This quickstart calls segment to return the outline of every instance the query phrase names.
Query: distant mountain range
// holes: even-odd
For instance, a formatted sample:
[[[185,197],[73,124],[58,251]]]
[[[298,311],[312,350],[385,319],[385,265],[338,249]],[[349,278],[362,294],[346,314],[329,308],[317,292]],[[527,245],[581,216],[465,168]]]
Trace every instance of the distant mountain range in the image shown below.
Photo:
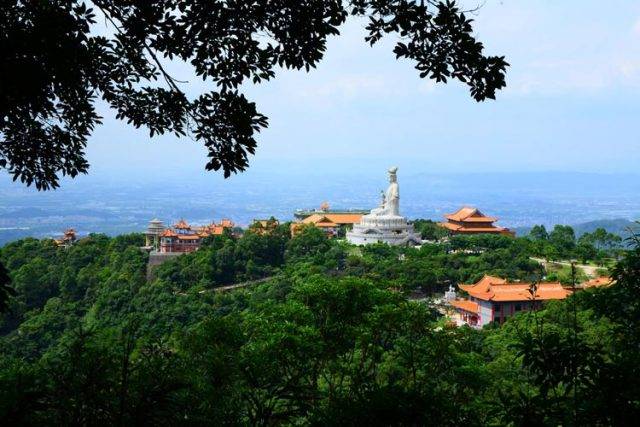
[[[590,221],[572,225],[577,237],[578,237],[586,233],[590,233],[599,228],[603,228],[608,232],[618,235],[624,238],[628,237],[634,233],[640,233],[640,225],[639,223],[622,218],[618,218],[616,219],[606,219]],[[517,236],[523,236],[528,234],[532,227],[528,226],[526,227],[518,227],[514,228]]]

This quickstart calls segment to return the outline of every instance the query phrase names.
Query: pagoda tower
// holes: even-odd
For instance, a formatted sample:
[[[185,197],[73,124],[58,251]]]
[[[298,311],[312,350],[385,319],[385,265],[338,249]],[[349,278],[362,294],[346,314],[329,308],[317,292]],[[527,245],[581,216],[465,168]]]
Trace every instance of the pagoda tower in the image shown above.
[[[145,233],[145,247],[150,248],[155,251],[159,251],[160,239],[160,235],[165,231],[165,227],[162,221],[156,218],[149,222],[149,224]]]

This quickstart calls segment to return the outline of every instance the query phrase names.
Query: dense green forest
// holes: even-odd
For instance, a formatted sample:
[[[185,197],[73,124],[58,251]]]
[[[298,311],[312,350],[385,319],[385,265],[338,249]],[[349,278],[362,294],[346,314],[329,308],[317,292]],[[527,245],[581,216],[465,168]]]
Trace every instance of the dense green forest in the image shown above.
[[[562,225],[548,233],[540,227],[527,238],[496,236],[455,237],[417,249],[374,245],[355,248],[310,227],[291,240],[286,223],[269,235],[249,234],[209,238],[199,251],[169,260],[147,275],[147,254],[139,249],[144,237],[136,234],[114,237],[90,235],[68,248],[57,248],[51,240],[23,239],[0,248],[0,259],[15,291],[0,322],[0,417],[6,424],[37,425],[139,424],[164,425],[276,425],[631,425],[640,414],[640,246],[623,251],[617,238],[600,234],[578,239]],[[565,301],[549,302],[543,310],[519,314],[501,326],[479,330],[452,327],[428,301],[413,301],[406,296],[417,288],[430,296],[460,282],[472,282],[487,274],[525,280],[542,280],[547,273],[531,257],[575,257],[584,246],[592,247],[585,260],[617,260],[611,272],[616,284],[612,287],[582,291]],[[215,288],[264,278],[258,284],[222,293]],[[416,225],[423,235],[437,232],[427,220]]]

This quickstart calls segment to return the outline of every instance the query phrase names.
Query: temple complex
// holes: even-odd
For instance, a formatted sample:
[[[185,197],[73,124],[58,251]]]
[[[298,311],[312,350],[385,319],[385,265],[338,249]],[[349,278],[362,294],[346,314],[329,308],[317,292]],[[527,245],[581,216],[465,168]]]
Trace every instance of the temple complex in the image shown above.
[[[422,243],[420,236],[414,232],[413,225],[408,223],[406,218],[400,215],[399,208],[399,186],[397,180],[397,166],[388,170],[389,176],[389,185],[386,191],[382,193],[382,199],[379,207],[371,210],[368,214],[362,216],[359,222],[355,223],[352,230],[346,233],[346,237],[349,242],[358,245],[363,245],[375,243],[386,243],[392,245],[418,245]]]
[[[517,282],[509,282],[502,278],[485,275],[481,280],[474,284],[459,284],[458,287],[469,295],[469,299],[455,299],[448,302],[454,308],[459,316],[457,320],[459,324],[467,324],[473,327],[481,327],[493,322],[502,323],[509,317],[521,311],[527,311],[539,308],[543,301],[564,299],[572,293],[563,287],[559,282],[544,282],[533,285],[529,283]]]
[[[452,234],[483,234],[483,233],[515,236],[515,233],[506,228],[500,227],[493,224],[499,219],[485,215],[476,208],[470,207],[463,207],[454,213],[445,215],[446,222],[439,223],[439,225],[447,230]]]
[[[213,223],[202,226],[191,226],[183,218],[172,227],[166,228],[161,220],[154,219],[150,222],[145,235],[146,241],[145,249],[160,253],[180,253],[193,252],[199,248],[203,238],[216,235],[222,235],[227,229],[230,230],[235,226],[231,220],[223,219],[219,224]]]
[[[296,235],[305,226],[314,226],[321,229],[330,237],[335,237],[339,235],[340,230],[350,228],[361,220],[364,214],[360,213],[314,213],[297,222],[295,222],[290,225],[290,229],[292,237]]]

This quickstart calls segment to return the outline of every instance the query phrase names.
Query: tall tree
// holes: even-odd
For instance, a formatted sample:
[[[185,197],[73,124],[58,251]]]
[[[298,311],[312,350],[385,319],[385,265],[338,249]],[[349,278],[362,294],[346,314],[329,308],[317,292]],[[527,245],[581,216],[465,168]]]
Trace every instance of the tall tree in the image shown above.
[[[555,248],[560,256],[565,258],[571,256],[571,253],[575,247],[576,242],[575,233],[572,227],[567,225],[556,225],[549,235],[549,241]]]
[[[547,240],[549,237],[548,233],[545,226],[543,225],[534,225],[530,231],[529,234],[530,237],[535,240]]]
[[[607,232],[604,228],[597,228],[591,233],[586,233],[581,236],[579,241],[590,244],[594,246],[598,249],[612,249],[620,246],[622,242],[622,238],[615,234]]]
[[[88,138],[101,119],[96,110],[96,103],[102,101],[116,112],[116,117],[137,127],[146,127],[151,135],[169,133],[179,136],[189,135],[207,146],[209,159],[205,169],[222,170],[225,176],[244,170],[256,147],[255,134],[267,126],[267,118],[238,90],[245,81],[259,83],[274,77],[276,67],[311,70],[323,58],[328,36],[340,34],[338,28],[351,15],[368,18],[366,41],[373,45],[391,32],[402,37],[393,50],[397,57],[413,60],[421,78],[429,77],[441,83],[454,78],[469,86],[472,97],[479,102],[495,96],[495,92],[505,86],[505,70],[508,65],[502,57],[483,55],[483,45],[472,36],[472,22],[453,1],[413,0],[232,0],[222,1],[200,0],[94,0],[90,3],[79,0],[24,1],[8,0],[0,10],[0,168],[6,169],[14,178],[40,189],[57,188],[60,174],[74,176],[88,171],[85,149]],[[198,77],[211,82],[212,90],[193,98],[188,97],[184,85],[166,71],[164,64],[175,59],[190,64]],[[98,28],[104,21],[109,28]]]
[[[0,313],[4,313],[8,307],[8,301],[11,296],[15,295],[15,290],[11,286],[11,280],[9,276],[8,272],[2,263],[0,261]]]

